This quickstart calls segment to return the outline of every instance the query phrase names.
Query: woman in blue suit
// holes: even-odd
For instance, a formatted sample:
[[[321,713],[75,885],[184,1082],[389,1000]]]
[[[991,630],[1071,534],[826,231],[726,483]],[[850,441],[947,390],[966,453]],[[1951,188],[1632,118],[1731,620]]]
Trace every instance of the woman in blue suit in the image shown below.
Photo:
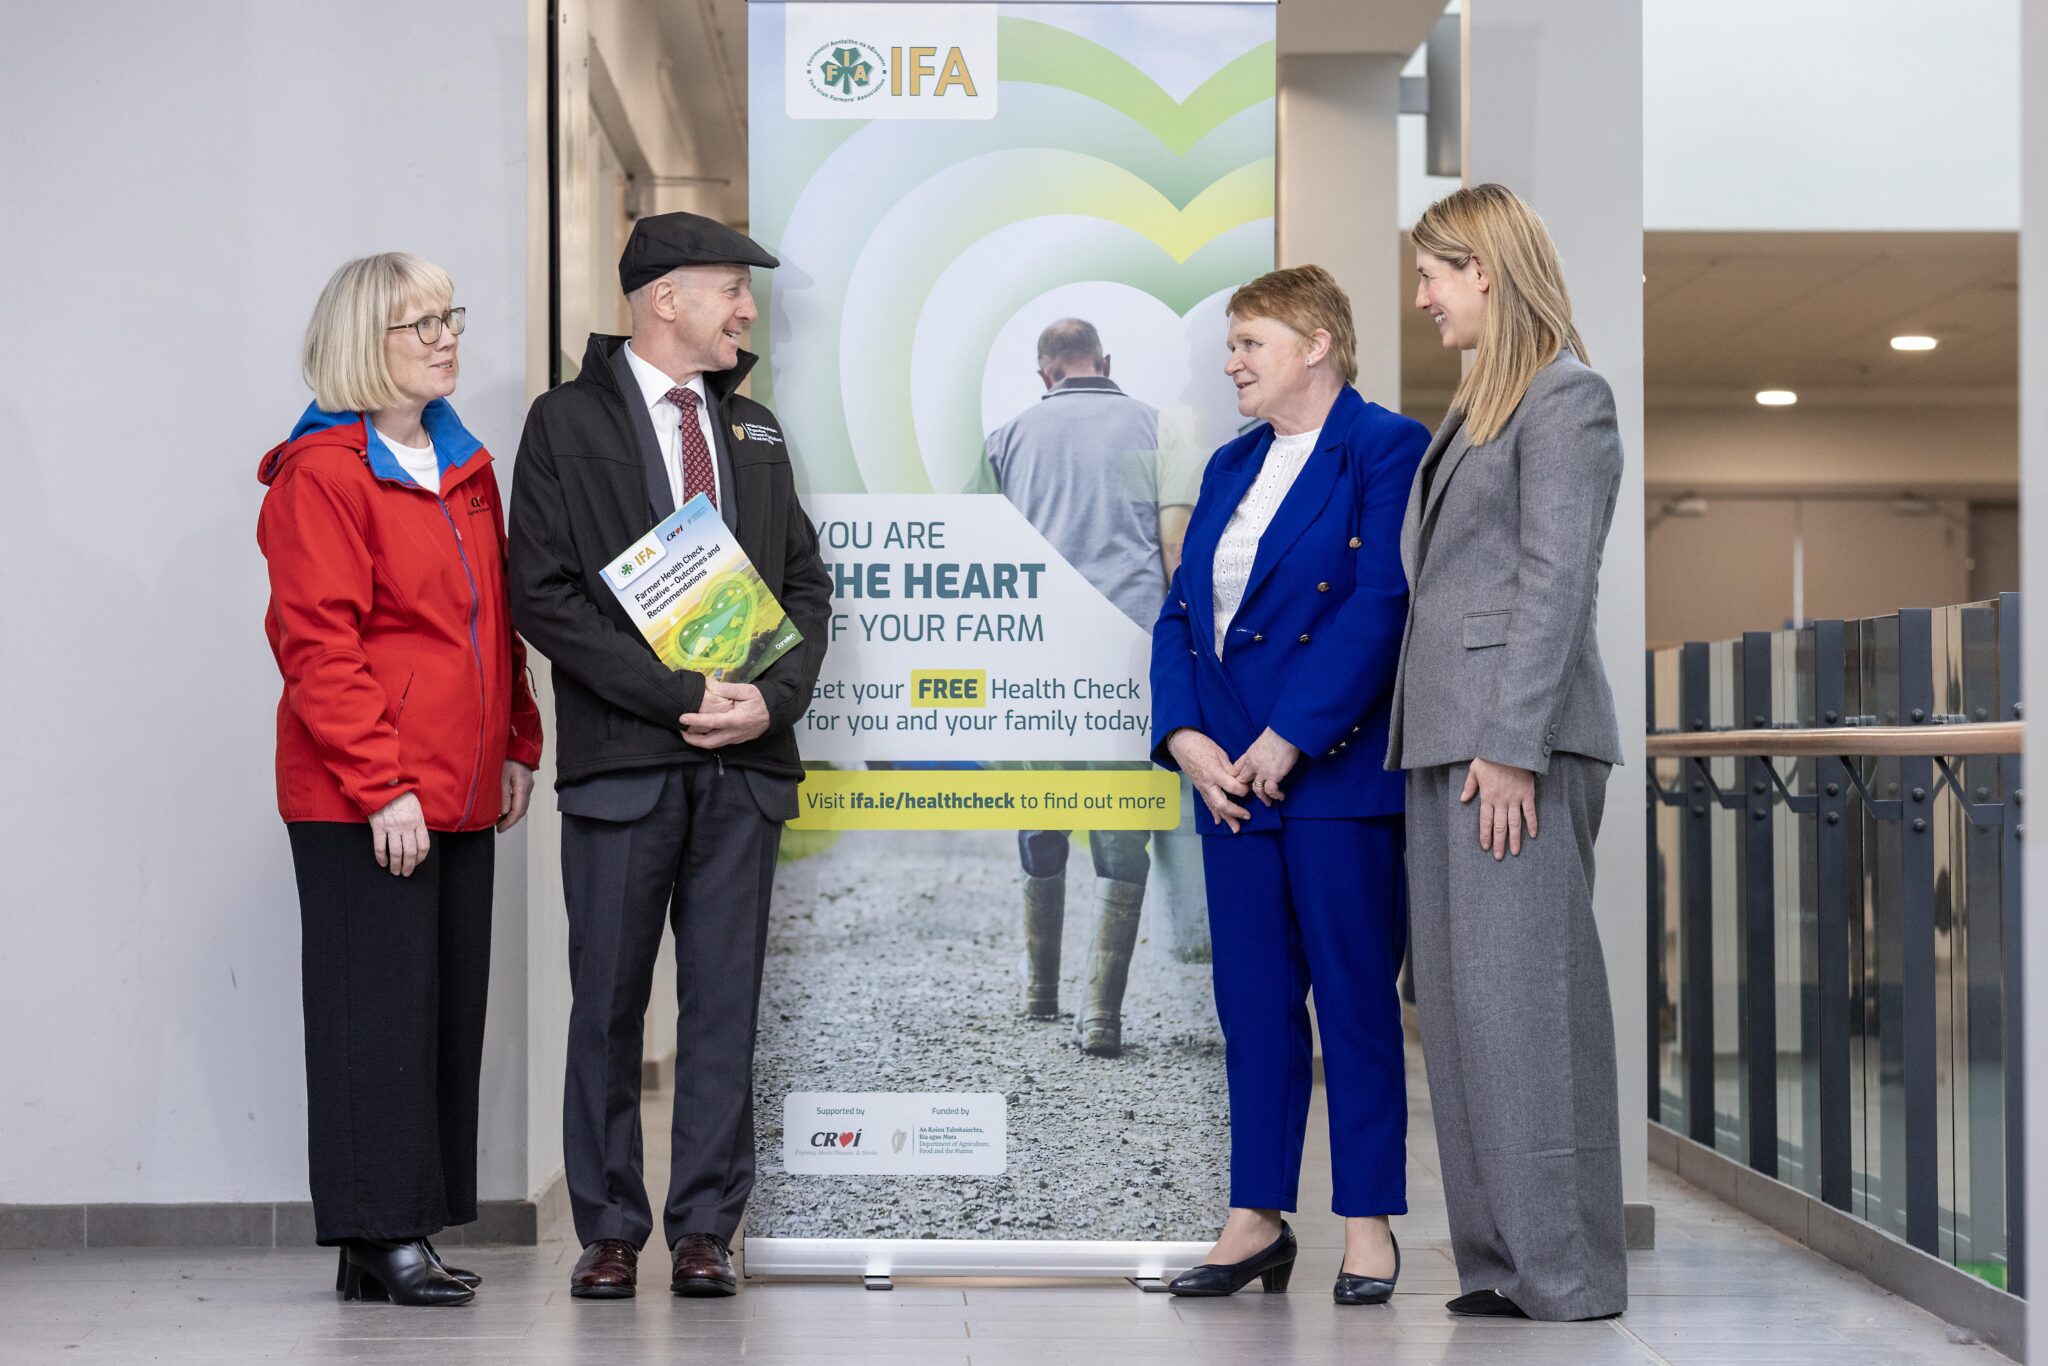
[[[1264,421],[1212,457],[1186,533],[1184,558],[1155,629],[1151,670],[1155,761],[1186,773],[1199,796],[1217,1004],[1225,1039],[1231,1118],[1231,1211],[1209,1258],[1171,1283],[1176,1295],[1228,1295],[1259,1278],[1268,1292],[1286,1289],[1297,1247],[1282,1212],[1294,1210],[1312,1081],[1311,1025],[1305,999],[1313,985],[1325,1059],[1336,1213],[1346,1218],[1346,1252],[1334,1292],[1339,1303],[1385,1303],[1400,1269],[1389,1216],[1405,1213],[1406,1093],[1397,977],[1405,949],[1401,775],[1383,771],[1391,692],[1407,608],[1398,539],[1409,488],[1430,436],[1422,425],[1365,401],[1356,390],[1355,334],[1348,299],[1326,270],[1311,266],[1273,272],[1239,289],[1229,301],[1228,372],[1243,415]]]

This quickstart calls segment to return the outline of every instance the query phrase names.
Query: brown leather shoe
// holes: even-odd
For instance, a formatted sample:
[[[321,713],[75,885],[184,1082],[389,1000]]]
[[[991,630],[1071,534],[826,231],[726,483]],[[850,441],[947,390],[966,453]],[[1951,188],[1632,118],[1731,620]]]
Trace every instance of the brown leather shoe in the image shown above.
[[[594,1241],[584,1249],[572,1274],[570,1292],[575,1298],[610,1299],[633,1298],[636,1292],[637,1250],[624,1240],[607,1238]]]
[[[730,1296],[736,1293],[736,1278],[724,1240],[710,1234],[689,1234],[683,1236],[674,1246],[671,1287],[672,1294],[688,1296]]]

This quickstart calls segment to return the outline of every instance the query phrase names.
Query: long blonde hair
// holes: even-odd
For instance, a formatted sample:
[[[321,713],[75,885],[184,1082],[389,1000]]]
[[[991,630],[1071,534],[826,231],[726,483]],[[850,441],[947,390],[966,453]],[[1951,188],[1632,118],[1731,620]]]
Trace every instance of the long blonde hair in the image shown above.
[[[1515,411],[1535,374],[1567,348],[1584,364],[1590,359],[1572,320],[1570,301],[1555,246],[1540,217],[1505,186],[1489,183],[1459,189],[1428,207],[1410,233],[1415,246],[1461,270],[1476,256],[1488,274],[1489,300],[1475,357],[1454,394],[1453,407],[1464,410],[1464,430],[1471,445],[1485,444],[1500,432]]]

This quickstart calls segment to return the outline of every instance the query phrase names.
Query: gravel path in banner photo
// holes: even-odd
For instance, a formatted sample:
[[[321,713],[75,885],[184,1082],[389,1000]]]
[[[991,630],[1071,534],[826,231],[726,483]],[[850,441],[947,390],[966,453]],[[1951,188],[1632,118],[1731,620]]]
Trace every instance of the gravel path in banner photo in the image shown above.
[[[782,865],[775,888],[756,1069],[760,1177],[748,1209],[748,1233],[763,1237],[811,1237],[1210,1240],[1220,1227],[1227,1191],[1227,1096],[1207,963],[1179,963],[1167,950],[1156,867],[1124,1005],[1124,1053],[1118,1058],[1088,1057],[1073,1044],[1073,1012],[1083,1001],[1093,922],[1093,876],[1085,835],[1075,834],[1068,866],[1059,1020],[1020,1017],[1022,906],[1016,836],[1002,833],[844,833],[826,850]],[[783,1097],[792,1091],[1001,1092],[1008,1102],[1008,1167],[1003,1177],[791,1176],[782,1168]]]

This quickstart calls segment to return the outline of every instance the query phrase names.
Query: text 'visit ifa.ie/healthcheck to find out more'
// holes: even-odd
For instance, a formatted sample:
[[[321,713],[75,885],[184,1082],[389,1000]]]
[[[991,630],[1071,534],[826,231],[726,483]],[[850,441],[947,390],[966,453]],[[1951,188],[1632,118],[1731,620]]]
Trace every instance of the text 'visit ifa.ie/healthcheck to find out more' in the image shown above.
[[[1077,577],[1056,559],[978,558],[951,545],[944,520],[889,519],[870,522],[825,521],[818,528],[835,586],[830,636],[842,660],[859,659],[858,668],[820,680],[798,733],[828,747],[854,745],[875,765],[812,772],[805,786],[802,823],[845,828],[1012,828],[1056,821],[1075,828],[1162,828],[1178,821],[1178,782],[1142,763],[1151,719],[1144,681],[1127,657],[1105,657],[1061,638],[1081,629],[1085,607],[1067,600]],[[1123,771],[1082,764],[1066,769],[987,761],[1002,756],[1059,762],[1111,755],[1136,762]]]

